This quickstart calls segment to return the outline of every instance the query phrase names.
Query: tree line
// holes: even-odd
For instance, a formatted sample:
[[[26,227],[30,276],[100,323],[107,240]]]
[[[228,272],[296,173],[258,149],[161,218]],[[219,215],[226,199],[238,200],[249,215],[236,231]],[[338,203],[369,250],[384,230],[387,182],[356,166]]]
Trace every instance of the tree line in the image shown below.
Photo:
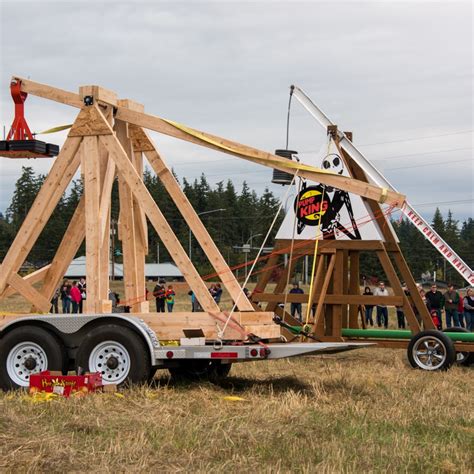
[[[254,247],[259,247],[279,207],[279,199],[267,188],[260,196],[244,182],[240,190],[236,190],[232,180],[222,181],[211,187],[204,174],[191,182],[183,177],[181,187],[202,220],[229,265],[234,266],[244,263],[245,255],[242,251],[242,245],[252,243]],[[423,274],[436,272],[438,279],[445,279],[460,285],[464,283],[457,273],[443,258],[408,220],[391,221],[400,240],[401,249],[416,280]],[[69,190],[64,194],[27,259],[32,265],[41,266],[51,261],[83,192],[83,182],[79,179],[73,182]],[[16,183],[11,203],[4,215],[0,214],[0,261],[4,258],[10,244],[29,210],[46,176],[34,172],[33,167],[22,167],[22,173]],[[144,183],[187,252],[191,246],[192,260],[202,275],[212,273],[212,269],[199,245],[194,238],[189,236],[189,229],[179,210],[164,188],[157,176],[146,170],[144,174]],[[474,264],[474,221],[471,217],[459,223],[450,210],[445,218],[437,208],[431,224],[441,236],[465,261],[472,268]],[[149,253],[148,262],[163,262],[172,260],[153,227],[148,225]],[[361,271],[364,276],[375,278],[384,278],[382,269],[374,255],[365,254],[361,260]],[[117,221],[119,217],[118,183],[115,182],[112,193],[112,221]],[[282,211],[266,245],[273,246],[274,238],[283,218]],[[117,262],[121,261],[121,248],[118,240],[114,257]],[[76,255],[85,255],[84,243]],[[256,255],[256,249],[249,254],[249,259]]]

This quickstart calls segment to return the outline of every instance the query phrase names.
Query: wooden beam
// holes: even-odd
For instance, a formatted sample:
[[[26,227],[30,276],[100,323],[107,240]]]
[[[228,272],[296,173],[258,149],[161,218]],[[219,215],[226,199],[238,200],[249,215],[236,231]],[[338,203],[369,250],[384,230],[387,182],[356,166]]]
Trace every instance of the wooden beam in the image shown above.
[[[197,213],[180,187],[172,173],[166,165],[156,149],[152,151],[144,151],[150,165],[160,179],[193,233],[209,261],[218,275],[233,301],[235,301],[239,310],[244,311],[252,311],[253,307],[251,303],[243,292],[235,277]]]
[[[318,335],[324,335],[324,320],[322,316],[322,312],[325,299],[329,286],[332,276],[335,264],[336,256],[332,254],[329,258],[329,262],[328,266],[323,283],[320,295],[319,296],[316,308],[313,325],[313,332]]]
[[[336,257],[334,269],[333,274],[333,290],[335,294],[339,294],[344,293],[343,288],[343,279],[344,263],[343,261],[344,257],[343,250],[338,250],[336,253]],[[341,304],[333,305],[332,324],[332,335],[336,337],[340,337],[342,328],[342,317],[343,313]]]
[[[111,196],[112,190],[116,175],[116,171],[115,162],[112,160],[108,160],[106,155],[105,159],[106,161],[106,168],[105,175],[103,180],[99,214],[99,221],[101,224],[100,237],[102,242],[103,242],[107,233],[107,221],[110,214],[111,206]]]
[[[349,293],[352,295],[360,295],[360,255],[359,251],[349,251],[350,268]],[[358,306],[350,306],[349,311],[349,328],[358,328]],[[369,304],[364,302],[362,305]]]
[[[100,231],[103,223],[97,220],[100,209],[100,161],[98,143],[98,138],[95,136],[86,136],[84,139],[84,152],[82,156],[82,167],[84,175],[85,215],[86,239],[86,266],[87,298],[84,313],[101,313],[101,293],[100,289],[101,281],[101,252],[102,242],[100,238]]]
[[[42,312],[47,313],[49,312],[51,305],[50,301],[47,299],[32,286],[26,281],[17,274],[12,272],[8,279],[8,283],[26,299]]]
[[[85,235],[85,198],[84,194],[80,199],[77,207],[73,215],[59,246],[48,271],[45,277],[41,293],[49,300],[51,299],[72,260],[76,254],[84,239]]]
[[[80,159],[76,153],[82,140],[80,137],[68,137],[65,142],[58,156],[54,161],[50,172],[44,182],[7,253],[0,267],[0,293],[4,292],[9,276],[13,273],[17,273],[19,269],[25,260],[43,229],[79,166]]]
[[[399,295],[403,296],[403,310],[409,324],[409,326],[413,333],[418,333],[421,329],[418,320],[417,320],[412,307],[408,299],[403,290],[397,274],[386,251],[377,251],[377,254],[395,295]]]
[[[353,295],[341,294],[326,294],[324,304],[360,305],[363,304],[371,305],[384,304],[400,306],[403,304],[403,296],[389,296],[385,297],[377,296]],[[255,295],[255,301],[260,302],[265,302],[270,301],[281,302],[285,296],[284,294],[260,293]],[[308,303],[308,294],[287,294],[287,302]],[[316,300],[320,297],[321,291],[314,294]]]
[[[113,134],[110,124],[103,120],[103,116],[96,104],[89,106],[84,106],[70,130],[68,136],[72,137],[83,136],[87,136],[108,135]]]
[[[198,273],[190,260],[164,217],[137,172],[128,158],[123,148],[116,138],[112,136],[101,136],[100,139],[117,165],[118,170],[145,212],[173,259],[193,291],[204,310],[209,311],[217,311],[218,307]]]
[[[51,266],[50,264],[49,264],[23,277],[23,280],[29,284],[32,285],[39,282],[43,280]],[[17,293],[18,291],[14,289],[9,284],[1,296],[0,294],[0,300],[4,299]]]
[[[157,116],[134,111],[118,106],[116,114],[117,119],[151,130],[219,151],[272,168],[295,174],[297,169],[288,168],[288,160],[269,153],[216,136],[167,121]],[[404,196],[390,190],[383,190],[377,186],[347,177],[325,173],[320,170],[299,170],[298,175],[309,180],[322,183],[378,201],[384,199],[391,203],[397,203],[401,207],[404,202]]]

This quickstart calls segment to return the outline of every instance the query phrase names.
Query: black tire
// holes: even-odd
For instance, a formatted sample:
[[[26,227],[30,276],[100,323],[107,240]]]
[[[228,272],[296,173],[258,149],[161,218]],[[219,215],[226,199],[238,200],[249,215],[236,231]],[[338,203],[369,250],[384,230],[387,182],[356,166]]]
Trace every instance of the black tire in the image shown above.
[[[428,371],[443,370],[449,369],[456,362],[456,354],[453,341],[447,335],[440,331],[434,330],[428,330],[417,333],[410,341],[407,350],[408,359],[412,367]]]
[[[458,351],[460,352],[456,352],[456,362],[458,365],[467,366],[474,364],[474,352]],[[470,331],[464,328],[460,327],[451,327],[443,330],[443,332],[462,333],[470,333]]]
[[[204,360],[200,361],[188,361],[181,366],[168,369],[173,378],[193,381],[200,380],[209,380],[212,382],[219,382],[227,377],[231,369],[232,364],[222,364],[216,361]]]
[[[0,389],[5,390],[11,390],[29,386],[29,378],[31,374],[38,373],[43,370],[63,371],[65,369],[67,360],[65,349],[61,341],[53,334],[42,328],[34,326],[21,326],[6,334],[0,341]],[[19,347],[20,343],[23,347]]]
[[[132,330],[125,327],[113,324],[107,324],[95,328],[89,331],[79,346],[76,358],[76,367],[89,371],[98,371],[102,372],[103,383],[108,384],[115,383],[120,386],[131,384],[140,384],[148,382],[151,372],[150,353],[142,338]]]

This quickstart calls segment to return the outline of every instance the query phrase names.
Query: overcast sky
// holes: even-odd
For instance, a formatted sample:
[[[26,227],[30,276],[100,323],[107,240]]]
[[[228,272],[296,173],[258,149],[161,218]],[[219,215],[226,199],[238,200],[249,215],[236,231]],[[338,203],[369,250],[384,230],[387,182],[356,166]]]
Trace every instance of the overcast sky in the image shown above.
[[[473,23],[471,2],[291,2],[99,2],[58,1],[24,2],[17,0],[0,2],[0,123],[8,128],[13,118],[13,105],[9,93],[9,78],[14,74],[73,91],[86,84],[98,84],[145,104],[147,111],[222,136],[269,151],[285,146],[286,111],[290,84],[299,85],[341,129],[354,131],[354,141],[399,190],[430,220],[437,205],[445,213],[450,207],[458,220],[473,216]],[[270,184],[272,170],[163,136],[154,135],[164,157],[181,178],[194,179],[204,172],[211,184],[231,178],[239,190],[243,180],[260,193],[268,185],[280,196],[287,190]],[[290,146],[310,158],[324,141],[324,132],[297,102],[293,101]],[[72,122],[78,110],[31,96],[25,105],[31,130],[37,131]],[[0,157],[0,213],[8,207],[22,164],[46,174],[52,160],[10,160]],[[45,140],[61,144],[67,133],[43,136]]]

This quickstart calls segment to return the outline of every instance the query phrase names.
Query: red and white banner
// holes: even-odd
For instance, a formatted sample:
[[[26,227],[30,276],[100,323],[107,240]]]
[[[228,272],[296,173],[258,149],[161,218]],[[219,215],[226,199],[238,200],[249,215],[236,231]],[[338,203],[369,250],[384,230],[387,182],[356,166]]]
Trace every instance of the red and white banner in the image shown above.
[[[454,251],[434,230],[408,203],[402,209],[405,215],[442,255],[458,272],[464,279],[474,286],[474,273],[470,268]]]

